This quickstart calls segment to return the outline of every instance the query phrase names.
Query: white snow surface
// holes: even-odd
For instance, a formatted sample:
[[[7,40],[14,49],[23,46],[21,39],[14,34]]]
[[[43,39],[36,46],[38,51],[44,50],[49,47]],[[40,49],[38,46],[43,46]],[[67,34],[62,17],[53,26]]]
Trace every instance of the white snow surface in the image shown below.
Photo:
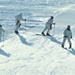
[[[43,0],[40,3],[40,0],[0,0],[0,24],[2,24],[4,29],[5,29],[4,41],[0,43],[0,46],[3,45],[0,49],[0,75],[75,75],[75,4],[74,4],[75,2],[72,2],[75,0],[66,0],[66,4],[64,1],[65,0],[60,0],[60,3],[59,0]],[[71,41],[72,41],[72,49],[63,49],[61,46],[63,38],[63,32],[65,28],[66,30],[67,25],[71,25],[71,29],[72,31],[73,37]],[[40,35],[43,30],[45,26],[45,24],[51,15],[55,16],[54,21],[56,23],[55,27],[55,31],[53,25],[53,30],[50,31],[51,36],[52,34],[53,36],[52,37],[46,36],[39,36],[35,34],[39,33]],[[23,13],[23,18],[25,18],[28,20],[25,22],[21,22],[22,25],[21,26],[19,30],[19,35],[17,35],[14,33],[15,25],[15,20],[14,16],[20,13]],[[67,40],[65,46],[65,47],[69,47]],[[54,35],[53,35],[53,31],[54,31]],[[49,2],[51,1],[51,3]]]

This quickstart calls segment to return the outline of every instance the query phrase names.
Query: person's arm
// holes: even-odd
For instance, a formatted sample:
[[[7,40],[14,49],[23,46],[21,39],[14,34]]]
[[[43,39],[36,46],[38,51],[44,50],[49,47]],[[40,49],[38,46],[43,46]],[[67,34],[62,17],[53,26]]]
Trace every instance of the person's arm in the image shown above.
[[[66,36],[67,34],[67,30],[65,28],[64,33],[64,37],[68,37]]]
[[[20,20],[25,21],[27,20],[22,18],[22,19]]]
[[[54,25],[55,25],[55,23],[51,23]]]
[[[53,23],[53,19],[51,19],[50,18],[49,23],[55,25],[55,23]]]

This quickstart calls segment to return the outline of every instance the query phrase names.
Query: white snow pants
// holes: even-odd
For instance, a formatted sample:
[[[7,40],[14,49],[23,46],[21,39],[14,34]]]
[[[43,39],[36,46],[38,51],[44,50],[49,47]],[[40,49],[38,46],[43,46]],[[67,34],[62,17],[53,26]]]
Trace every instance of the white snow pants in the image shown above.
[[[18,31],[19,27],[20,26],[16,25],[15,31]]]
[[[46,24],[45,29],[43,31],[44,33],[47,29],[47,33],[49,33],[50,29],[50,25]]]
[[[73,45],[72,44],[70,38],[66,37],[64,37],[62,45],[64,46],[64,45],[66,41],[67,39],[69,43],[69,46]]]

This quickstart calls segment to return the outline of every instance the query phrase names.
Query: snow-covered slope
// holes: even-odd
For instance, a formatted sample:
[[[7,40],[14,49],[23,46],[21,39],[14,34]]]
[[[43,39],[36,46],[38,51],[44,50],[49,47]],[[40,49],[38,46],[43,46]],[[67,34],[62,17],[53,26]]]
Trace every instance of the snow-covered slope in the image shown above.
[[[22,5],[20,4],[16,4],[18,2],[15,2],[15,8],[13,7],[10,9],[9,6],[10,6],[14,5],[14,1],[8,1],[7,3],[4,7],[4,5],[0,7],[2,11],[1,12],[5,12],[4,16],[2,17],[1,22],[6,31],[5,34],[5,41],[1,43],[1,44],[5,45],[0,49],[0,75],[74,75],[75,73],[75,44],[74,46],[75,42],[75,21],[74,23],[75,16],[74,18],[75,12],[75,6],[74,4],[69,5],[66,7],[50,7],[47,5],[46,7],[48,8],[45,8],[45,5],[41,5],[41,6],[34,5],[35,7],[34,9],[30,9],[34,7],[31,6],[28,10],[28,7],[30,7],[30,3],[28,1],[29,6],[25,7],[23,8],[23,5],[20,7],[21,8],[22,7],[22,9],[20,9],[19,9],[18,5]],[[54,15],[55,17],[54,22],[56,22],[55,29],[55,31],[54,36],[50,37],[46,36],[40,36],[34,35],[37,33],[41,33],[45,26],[45,24],[48,19],[51,15]],[[72,42],[73,48],[71,49],[65,49],[61,48],[61,44],[63,39],[63,32],[66,27],[70,23],[73,34]],[[27,18],[26,25],[26,27],[24,22],[22,22],[22,25],[19,31],[21,33],[18,35],[17,36],[14,32],[15,22],[13,15],[15,16],[16,14],[20,13],[20,10],[24,13],[25,18]],[[65,46],[68,47],[68,42],[66,42]],[[19,0],[18,3],[25,2],[24,0],[23,1],[23,2]],[[53,35],[53,29],[50,33]],[[6,14],[7,8],[8,7],[8,13],[7,12]],[[7,1],[3,0],[2,2],[6,2]],[[10,4],[8,5],[7,6],[8,2]],[[2,13],[1,13],[2,15],[0,15],[1,16],[4,14]],[[6,8],[6,10],[2,10],[5,9]],[[27,1],[29,0],[25,0]],[[26,10],[27,8],[27,12]],[[8,24],[8,28],[7,26]],[[7,34],[8,32],[8,36]],[[14,14],[11,14],[12,13]],[[10,16],[7,16],[8,15]],[[8,18],[5,18],[6,17]]]

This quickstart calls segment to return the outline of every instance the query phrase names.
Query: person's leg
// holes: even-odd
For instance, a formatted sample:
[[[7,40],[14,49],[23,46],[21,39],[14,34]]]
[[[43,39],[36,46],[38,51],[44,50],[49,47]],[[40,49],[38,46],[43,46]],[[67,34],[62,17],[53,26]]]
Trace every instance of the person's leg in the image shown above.
[[[49,31],[50,33],[50,27],[47,28],[48,30],[46,35],[50,36]]]
[[[62,47],[64,47],[64,46],[66,39],[65,37],[63,38]]]
[[[70,38],[68,38],[69,46],[70,49],[72,46],[72,44]]]
[[[41,32],[45,32],[47,30],[47,26],[45,26],[44,30]]]
[[[45,26],[44,30],[42,32],[43,35],[46,35],[43,33],[47,30],[47,26]]]
[[[19,34],[18,33],[18,28],[20,28],[16,25],[15,33]]]

